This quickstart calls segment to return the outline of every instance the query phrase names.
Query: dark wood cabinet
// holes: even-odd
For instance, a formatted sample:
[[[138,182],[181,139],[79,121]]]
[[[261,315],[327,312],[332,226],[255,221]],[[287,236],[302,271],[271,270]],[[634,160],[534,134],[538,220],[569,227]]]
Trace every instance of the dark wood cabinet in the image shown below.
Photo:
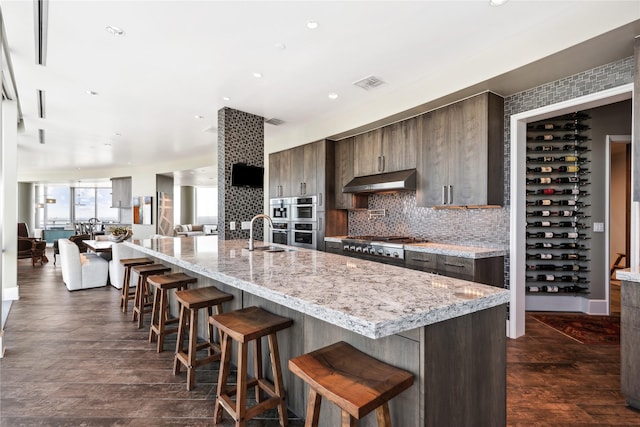
[[[362,176],[416,168],[416,153],[419,136],[419,119],[412,118],[383,127],[354,137],[354,176]]]
[[[490,285],[498,287],[504,287],[504,256],[481,258],[466,258],[455,256],[425,252],[405,250],[405,258],[407,267],[418,270],[442,275],[446,276]]]
[[[271,198],[278,197],[286,197],[291,196],[291,151],[289,150],[269,154],[269,194]]]
[[[504,154],[504,139],[503,134],[504,113],[503,100],[500,96],[487,92],[428,113],[421,116],[421,141],[418,145],[418,178],[417,205],[427,207],[503,205],[504,192]]]
[[[112,194],[112,207],[117,208],[132,208],[132,181],[131,177],[120,177],[118,178],[111,178]]]
[[[291,149],[291,196],[297,196],[316,195],[317,191],[317,171],[324,168],[324,164],[323,159],[318,156],[318,149],[321,142],[307,144]]]
[[[342,188],[354,178],[354,136],[335,142],[335,171],[334,176],[335,198],[335,209],[350,209],[367,208],[368,202],[368,198],[365,196],[342,192]]]

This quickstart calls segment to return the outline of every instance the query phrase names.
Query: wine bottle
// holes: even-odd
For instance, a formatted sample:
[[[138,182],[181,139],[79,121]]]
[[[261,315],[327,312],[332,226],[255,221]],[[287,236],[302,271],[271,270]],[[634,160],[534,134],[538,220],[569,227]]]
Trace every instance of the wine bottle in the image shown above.
[[[527,224],[534,227],[550,227],[554,225],[554,223],[552,223],[549,221],[537,221],[535,222]]]
[[[529,292],[536,293],[540,292],[540,288],[537,286],[527,286],[526,289]]]
[[[559,202],[558,200],[558,205],[567,206],[577,206],[578,204],[579,203],[575,200],[560,200]]]
[[[562,139],[566,141],[574,140],[577,141],[585,141],[589,138],[586,136],[575,134],[565,134]]]
[[[563,271],[578,271],[580,270],[580,266],[576,264],[572,264],[574,265],[563,265],[562,268]]]
[[[564,232],[560,234],[562,238],[576,239],[580,237],[579,233],[575,232]]]
[[[565,221],[560,221],[558,224],[558,226],[563,227],[572,227],[574,228],[578,226],[579,225],[575,222]]]
[[[541,274],[536,276],[537,281],[555,281],[555,277],[553,274],[549,274],[543,275]]]
[[[533,246],[536,248],[552,248],[553,246],[553,244],[548,242],[545,242],[541,243],[537,243]],[[538,254],[541,255],[545,255],[543,254]],[[550,258],[545,258],[548,259],[552,259]]]
[[[566,260],[578,260],[580,259],[580,255],[579,254],[571,253],[566,253],[568,254],[563,254],[561,255],[561,259]]]
[[[548,177],[544,178],[536,178],[526,179],[526,184],[550,184],[552,181],[552,179]]]
[[[559,216],[568,217],[573,217],[577,215],[577,213],[576,211],[564,210],[559,212]]]
[[[589,129],[588,125],[577,123],[567,123],[566,125],[565,123],[564,129],[569,130],[576,130],[580,131],[587,130]]]
[[[558,161],[572,162],[576,162],[580,161],[580,158],[577,156],[562,156],[558,158]]]
[[[588,150],[588,148],[577,145],[564,145],[562,149],[562,151],[574,151],[583,152]]]
[[[580,171],[580,167],[576,165],[570,165],[568,166],[561,166],[558,168],[558,172],[565,172],[576,173]]]
[[[552,146],[544,145],[546,146],[538,146],[534,148],[534,151],[553,151],[557,150],[557,148]]]
[[[526,168],[526,171],[529,173],[549,173],[553,172],[553,168],[548,166],[544,166],[542,167]]]
[[[556,194],[556,190],[549,188],[545,189],[543,189],[537,190],[536,194],[543,195],[552,195]]]
[[[539,216],[546,217],[551,216],[551,212],[549,211],[533,211],[527,216]]]
[[[559,136],[557,136],[550,134],[546,134],[544,135],[540,135],[536,137],[536,140],[541,141],[550,141],[559,140],[563,139]]]

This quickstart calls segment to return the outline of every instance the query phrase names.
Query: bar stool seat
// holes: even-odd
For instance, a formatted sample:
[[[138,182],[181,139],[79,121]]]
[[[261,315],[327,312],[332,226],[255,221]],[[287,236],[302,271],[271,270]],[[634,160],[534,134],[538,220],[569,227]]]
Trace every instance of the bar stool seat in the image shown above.
[[[197,342],[198,314],[200,309],[207,309],[207,320],[213,315],[213,308],[216,307],[216,314],[222,314],[222,303],[233,299],[233,295],[225,293],[214,287],[207,287],[176,291],[175,296],[180,306],[179,322],[174,363],[174,375],[179,374],[181,366],[185,366],[187,370],[187,390],[192,390],[195,384],[195,368],[221,359],[221,349],[219,343],[214,342],[213,326],[211,322],[207,322],[207,334],[206,341],[199,344]],[[197,351],[207,348],[207,357],[197,359]],[[187,350],[184,347],[184,334],[188,325],[189,331]]]
[[[168,328],[168,325],[178,323],[179,319],[170,317],[168,295],[168,291],[172,289],[181,290],[186,289],[189,285],[197,282],[196,278],[181,272],[163,275],[155,275],[147,277],[147,283],[155,288],[149,335],[149,342],[152,343],[157,336],[157,353],[163,352],[164,337],[169,334],[178,332],[178,328]]]
[[[142,328],[145,313],[151,313],[152,309],[152,303],[150,299],[150,289],[147,283],[147,278],[152,275],[161,275],[171,270],[172,269],[161,264],[153,263],[155,264],[132,266],[132,271],[138,273],[138,281],[136,286],[132,319],[133,321],[137,321],[137,325],[138,329]]]
[[[342,427],[358,425],[356,421],[375,409],[379,427],[391,427],[388,401],[413,385],[413,374],[387,364],[361,352],[343,341],[331,345],[289,360],[289,369],[309,385],[310,389],[305,426],[318,426],[321,401],[323,396],[342,409]]]
[[[129,300],[134,300],[135,294],[135,290],[130,292],[130,287],[131,269],[133,266],[154,264],[154,263],[151,259],[144,257],[140,258],[129,258],[121,259],[120,262],[124,269],[123,284],[121,292],[120,302],[120,306],[125,314],[128,310],[128,304]]]
[[[222,420],[222,409],[226,410],[235,421],[235,427],[246,426],[247,421],[267,410],[278,407],[280,425],[284,427],[288,425],[287,409],[284,400],[285,396],[276,332],[292,326],[293,320],[270,313],[258,307],[249,307],[228,313],[211,316],[211,323],[220,330],[223,336],[221,362],[214,412],[215,422],[219,424]],[[268,336],[269,349],[274,381],[272,384],[264,378],[262,366],[261,337]],[[231,342],[235,340],[238,344],[237,387],[227,387],[227,380],[230,369]],[[248,356],[248,345],[249,341],[254,341],[254,366],[255,378],[249,378],[247,370]],[[247,391],[248,387],[255,387],[255,394],[257,405],[247,408]],[[270,397],[263,401],[263,392]],[[236,395],[235,403],[230,397]]]

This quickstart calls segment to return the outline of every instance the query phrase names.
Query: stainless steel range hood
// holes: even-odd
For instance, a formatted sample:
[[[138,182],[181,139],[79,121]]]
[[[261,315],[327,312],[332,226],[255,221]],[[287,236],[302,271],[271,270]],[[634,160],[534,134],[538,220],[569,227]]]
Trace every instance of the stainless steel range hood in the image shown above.
[[[353,193],[360,194],[399,191],[416,191],[416,169],[406,170],[379,174],[366,176],[357,177],[344,186],[343,193]]]

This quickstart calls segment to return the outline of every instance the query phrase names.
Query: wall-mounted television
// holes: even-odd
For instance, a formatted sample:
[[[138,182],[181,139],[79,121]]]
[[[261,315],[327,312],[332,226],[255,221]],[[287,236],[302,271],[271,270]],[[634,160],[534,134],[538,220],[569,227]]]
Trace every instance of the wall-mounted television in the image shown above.
[[[263,188],[264,180],[264,168],[257,166],[250,166],[244,163],[236,163],[232,165],[231,174],[231,185],[238,187]]]

